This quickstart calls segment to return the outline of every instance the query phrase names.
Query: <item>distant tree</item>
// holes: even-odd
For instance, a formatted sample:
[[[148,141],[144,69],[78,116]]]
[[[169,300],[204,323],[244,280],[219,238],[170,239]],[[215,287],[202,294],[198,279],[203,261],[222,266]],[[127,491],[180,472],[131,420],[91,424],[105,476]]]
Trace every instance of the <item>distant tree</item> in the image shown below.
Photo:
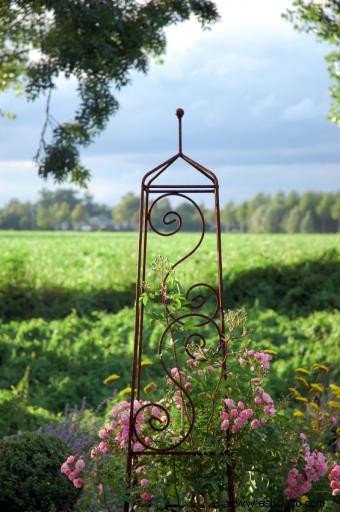
[[[267,211],[268,206],[264,204],[259,206],[258,207],[253,214],[250,220],[249,225],[249,231],[255,233],[261,233],[265,232],[265,228],[264,221]]]
[[[60,203],[55,203],[51,208],[52,213],[54,220],[55,228],[58,229],[64,228],[68,229],[70,226],[70,207],[68,203],[66,202],[62,202]]]
[[[311,233],[315,231],[315,225],[312,213],[308,210],[303,217],[300,224],[300,231],[303,233]]]
[[[306,213],[309,211],[311,214],[313,222],[314,228],[317,231],[321,229],[321,226],[318,226],[316,220],[317,215],[316,212],[317,205],[319,204],[320,198],[320,194],[315,192],[307,192],[300,196],[299,206],[302,212]]]
[[[247,231],[247,226],[249,215],[248,202],[244,202],[237,206],[235,212],[236,217],[240,230],[240,231],[245,232]]]
[[[277,206],[274,204],[265,209],[265,210],[262,222],[263,230],[264,232],[273,233],[277,233],[282,232],[282,223],[285,211],[283,207],[279,205]]]
[[[340,232],[340,194],[339,192],[336,196],[334,203],[331,208],[331,216],[333,220],[337,223],[337,231]]]
[[[286,209],[290,210],[291,209],[295,207],[299,202],[299,200],[300,198],[298,193],[294,191],[292,191],[286,196],[285,205]]]
[[[104,216],[108,218],[109,219],[111,218],[112,210],[108,205],[102,204],[95,202],[93,197],[90,193],[86,192],[82,201],[82,203],[86,210],[89,217],[100,216]]]
[[[282,223],[283,228],[285,232],[290,233],[298,233],[300,230],[300,226],[303,215],[303,213],[299,207],[298,206],[294,206],[290,211],[289,209]]]
[[[235,228],[237,223],[235,209],[235,205],[233,201],[230,201],[222,208],[221,213],[221,221],[223,225],[225,230],[230,232],[231,231]]]
[[[34,208],[32,204],[28,202],[24,203],[21,202],[16,199],[12,199],[6,204],[4,208],[0,210],[0,229],[10,229],[19,230],[28,229],[26,230],[34,229],[35,225],[34,212]]]
[[[329,68],[330,74],[334,82],[330,90],[333,102],[331,106],[330,116],[330,120],[336,124],[340,124],[340,75],[339,71],[340,51],[340,21],[340,4],[339,0],[293,0],[292,5],[283,16],[291,21],[297,30],[307,32],[312,32],[320,40],[326,41],[329,44],[335,46],[335,50],[328,54],[326,59],[329,63]]]
[[[80,203],[75,206],[71,213],[71,218],[73,226],[73,227],[77,227],[79,224],[87,222],[88,218],[88,214],[86,209],[84,205]]]
[[[85,184],[91,173],[80,163],[79,148],[89,145],[105,127],[112,114],[118,110],[118,103],[113,93],[129,83],[132,70],[147,72],[149,56],[159,57],[165,52],[166,40],[164,29],[170,25],[187,20],[193,15],[204,26],[218,20],[217,8],[212,0],[81,0],[0,0],[0,92],[9,88],[22,89],[29,100],[35,100],[43,94],[46,98],[46,119],[42,130],[40,146],[36,157],[39,175],[45,178],[51,175],[58,183],[69,179],[76,183]],[[58,124],[50,112],[50,98],[59,76],[74,79],[80,103],[73,120]],[[51,141],[46,140],[48,128],[51,132]]]
[[[186,201],[181,203],[175,208],[176,212],[180,214],[182,218],[183,224],[183,230],[190,231],[197,231],[201,229],[201,223],[200,216],[196,208],[191,203]]]
[[[71,211],[80,201],[78,197],[78,191],[71,189],[58,189],[54,191],[50,191],[45,189],[42,189],[39,194],[37,205],[40,205],[44,207],[50,207],[57,203],[59,204],[64,203],[68,204]]]
[[[330,194],[324,194],[320,196],[320,200],[316,207],[316,212],[320,220],[322,233],[325,233],[327,229],[327,223],[328,225],[331,219],[331,209],[333,202],[333,196]]]
[[[52,212],[53,205],[49,206],[45,206],[41,204],[38,204],[36,210],[36,225],[39,230],[51,230],[55,229],[55,223],[54,219],[53,210]]]
[[[127,193],[121,200],[112,210],[112,217],[114,222],[119,229],[125,229],[129,230],[136,229],[138,224],[139,206],[140,201],[138,197],[132,193]]]

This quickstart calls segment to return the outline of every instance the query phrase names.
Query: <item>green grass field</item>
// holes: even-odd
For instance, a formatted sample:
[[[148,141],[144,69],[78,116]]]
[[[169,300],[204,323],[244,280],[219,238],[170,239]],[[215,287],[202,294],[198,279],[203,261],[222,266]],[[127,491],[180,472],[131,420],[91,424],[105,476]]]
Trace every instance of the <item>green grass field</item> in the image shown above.
[[[133,233],[78,233],[0,232],[0,243],[0,433],[11,432],[24,428],[32,428],[63,410],[65,403],[79,404],[84,395],[90,405],[95,406],[112,393],[114,389],[128,385],[133,341],[135,279],[137,235]],[[276,349],[280,352],[273,366],[271,381],[272,392],[278,395],[290,385],[295,366],[309,366],[314,362],[328,363],[335,371],[340,328],[339,297],[340,274],[339,235],[222,235],[225,308],[246,308],[252,335],[259,347]],[[202,247],[175,274],[184,287],[201,281],[216,284],[216,242],[213,234],[208,234]],[[166,255],[172,263],[192,248],[198,239],[198,234],[180,234],[173,237],[150,237],[149,264],[156,255]],[[153,355],[159,334],[159,325],[150,323],[146,336],[149,356]],[[112,387],[104,386],[102,381],[113,372],[122,376]]]

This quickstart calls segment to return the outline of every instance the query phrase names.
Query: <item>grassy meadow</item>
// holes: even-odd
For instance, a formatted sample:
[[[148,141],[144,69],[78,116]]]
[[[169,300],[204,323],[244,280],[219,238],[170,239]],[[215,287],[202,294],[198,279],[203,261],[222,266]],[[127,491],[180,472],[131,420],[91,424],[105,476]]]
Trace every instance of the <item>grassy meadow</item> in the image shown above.
[[[89,405],[95,407],[116,390],[126,387],[129,383],[133,335],[137,234],[131,233],[3,232],[0,238],[0,435],[33,428],[53,419],[62,412],[66,403],[79,406],[84,396]],[[253,337],[261,348],[277,350],[270,384],[272,393],[278,396],[294,382],[294,369],[298,366],[310,367],[313,362],[327,363],[336,374],[338,345],[340,337],[340,264],[338,235],[256,235],[224,234],[222,241],[225,308],[246,308]],[[199,282],[216,283],[216,240],[212,234],[208,234],[199,250],[175,272],[184,288]],[[198,234],[186,234],[169,237],[150,236],[149,264],[156,255],[166,255],[172,264],[191,249],[198,240]],[[145,339],[148,356],[152,359],[161,330],[157,322],[148,322]],[[113,372],[120,375],[120,380],[105,386],[102,381]],[[157,379],[157,368],[150,369],[150,377]]]

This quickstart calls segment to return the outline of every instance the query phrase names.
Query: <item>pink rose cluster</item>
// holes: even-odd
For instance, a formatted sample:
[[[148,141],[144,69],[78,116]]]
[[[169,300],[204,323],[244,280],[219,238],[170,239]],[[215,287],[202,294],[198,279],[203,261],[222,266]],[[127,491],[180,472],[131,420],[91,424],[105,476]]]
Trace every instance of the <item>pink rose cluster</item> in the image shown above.
[[[296,459],[293,463],[294,467],[289,471],[287,479],[286,486],[284,492],[285,496],[290,499],[295,499],[309,492],[312,487],[312,484],[320,479],[327,471],[327,465],[325,457],[323,453],[316,450],[311,451],[304,434],[299,435],[303,442],[303,449],[305,466],[303,472],[298,471]]]
[[[189,381],[190,377],[184,372],[175,367],[171,369],[172,378],[176,380],[185,390],[189,390],[192,385]],[[174,394],[173,399],[176,407],[179,411],[183,406],[183,402],[182,391],[179,389],[177,389]],[[166,382],[170,385],[175,385],[175,382],[169,377]],[[166,421],[166,416],[159,418],[163,421]]]
[[[328,477],[330,481],[330,487],[332,491],[332,496],[336,496],[340,495],[340,465],[335,463],[334,464],[328,476]]]
[[[244,357],[240,357],[238,362],[242,365],[246,364],[252,360],[254,360],[261,364],[262,368],[266,370],[269,370],[270,366],[270,362],[272,358],[272,356],[263,352],[258,352],[254,350],[250,349],[252,350],[246,350],[244,353]]]
[[[262,408],[264,413],[269,416],[274,416],[276,411],[275,410],[274,403],[270,395],[260,386],[256,386],[255,390],[256,394],[254,399],[254,403]],[[257,379],[253,379],[253,381],[257,382]]]
[[[229,429],[232,433],[236,433],[241,430],[244,426],[248,424],[254,413],[253,409],[245,407],[244,403],[240,400],[237,404],[230,398],[226,398],[228,399],[224,399],[224,403],[228,410],[223,410],[220,415],[221,423],[221,430],[225,431]],[[265,423],[257,419],[252,419],[250,423],[251,428],[255,429],[259,427]]]
[[[109,454],[111,441],[123,448],[127,447],[129,435],[130,421],[130,402],[123,401],[113,407],[111,415],[112,419],[111,423],[107,426],[100,429],[99,432],[99,436],[102,441],[91,450],[91,458],[94,458],[98,454],[106,455]],[[141,433],[141,426],[145,419],[144,409],[141,413],[136,416],[135,426],[137,433]],[[134,416],[144,405],[148,405],[149,402],[134,400],[133,410]],[[136,440],[133,445],[133,451],[144,451],[144,446]]]
[[[85,467],[85,462],[82,457],[76,458],[78,457],[71,454],[61,466],[61,473],[65,474],[73,484],[75,487],[80,488],[83,486],[84,481],[80,476],[82,471]]]

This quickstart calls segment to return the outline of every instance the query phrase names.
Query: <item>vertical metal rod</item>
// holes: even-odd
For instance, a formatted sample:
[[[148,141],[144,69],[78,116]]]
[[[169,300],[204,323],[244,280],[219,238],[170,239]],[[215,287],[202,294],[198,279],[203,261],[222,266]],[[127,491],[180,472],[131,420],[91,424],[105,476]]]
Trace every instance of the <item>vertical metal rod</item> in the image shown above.
[[[144,293],[144,286],[146,274],[146,259],[147,255],[146,251],[147,247],[147,234],[148,224],[149,202],[149,194],[147,189],[144,193],[145,195],[144,221],[144,235],[143,239],[142,260],[142,267],[141,284],[140,288]],[[140,391],[141,369],[143,346],[143,333],[144,311],[144,305],[143,303],[139,306],[141,307],[140,311],[139,334],[139,349],[137,367],[137,400],[141,399],[140,398]]]
[[[221,331],[224,336],[225,334],[224,307],[223,294],[223,280],[222,257],[221,230],[219,196],[219,187],[216,183],[215,198],[216,233],[217,241],[218,265],[219,289],[219,301],[220,313]],[[235,501],[235,492],[233,468],[231,463],[227,463],[227,481],[229,504],[229,512],[236,512]],[[228,348],[224,337],[222,348],[223,360],[223,373],[224,379],[227,379],[227,373],[226,364]],[[226,440],[227,444],[227,453],[229,452],[230,438],[230,434],[228,431]]]
[[[178,117],[179,123],[178,127],[179,139],[179,154],[183,155],[182,154],[182,118],[184,115],[184,111],[182,108],[178,108],[176,111],[176,116]]]
[[[139,225],[138,254],[137,273],[136,287],[135,324],[134,347],[132,368],[131,385],[130,413],[129,426],[128,451],[126,471],[126,482],[129,488],[131,484],[132,458],[132,448],[133,426],[133,415],[134,417],[133,405],[135,397],[137,363],[139,343],[140,321],[140,296],[141,284],[140,279],[141,275],[142,255],[143,227],[143,219],[145,214],[144,207],[144,189],[142,185],[141,190]],[[129,512],[129,502],[124,502],[124,512]]]

